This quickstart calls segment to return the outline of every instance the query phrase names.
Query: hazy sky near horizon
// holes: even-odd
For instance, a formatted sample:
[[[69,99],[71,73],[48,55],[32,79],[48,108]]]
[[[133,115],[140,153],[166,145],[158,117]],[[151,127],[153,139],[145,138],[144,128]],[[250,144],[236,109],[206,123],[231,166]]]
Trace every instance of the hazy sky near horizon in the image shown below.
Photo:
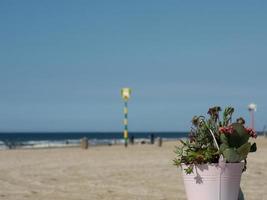
[[[12,1],[2,0],[0,6],[0,131],[122,131],[123,105],[120,95],[120,88],[127,86],[134,90],[129,103],[129,131],[184,131],[190,129],[190,121],[193,115],[205,114],[208,108],[214,105],[226,106],[230,105],[236,108],[235,117],[244,116],[249,123],[248,103],[254,102],[259,106],[256,115],[256,128],[260,131],[267,122],[267,18],[267,1],[218,1],[130,0],[61,1],[49,0],[44,1],[38,0]]]

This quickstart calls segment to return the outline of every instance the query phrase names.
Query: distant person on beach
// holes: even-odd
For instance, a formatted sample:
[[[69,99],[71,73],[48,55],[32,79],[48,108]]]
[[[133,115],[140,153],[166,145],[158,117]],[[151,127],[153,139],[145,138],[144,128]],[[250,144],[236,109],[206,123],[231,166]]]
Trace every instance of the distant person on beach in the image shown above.
[[[132,144],[133,146],[134,142],[134,136],[133,134],[130,138],[130,144]]]
[[[154,136],[153,132],[150,136],[150,143],[153,144],[154,144]]]

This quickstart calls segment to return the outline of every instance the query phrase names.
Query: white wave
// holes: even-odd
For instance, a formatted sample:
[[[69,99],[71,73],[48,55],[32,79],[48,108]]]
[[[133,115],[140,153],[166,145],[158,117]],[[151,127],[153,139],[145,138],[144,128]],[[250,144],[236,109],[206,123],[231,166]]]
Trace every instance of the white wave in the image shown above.
[[[30,141],[25,141],[16,143],[13,148],[24,149],[28,149],[49,148],[53,148],[74,147],[79,147],[80,145],[80,139],[68,139],[64,140],[60,140],[54,141],[55,140]],[[89,146],[108,145],[115,145],[119,144],[120,145],[124,144],[124,139],[89,139],[88,142],[89,142]],[[151,143],[149,138],[135,138],[134,141],[135,144],[143,144],[143,143],[147,144]],[[9,149],[9,147],[2,141],[0,141],[0,150]],[[168,141],[172,140],[173,141],[178,139],[176,138],[162,138],[162,141]],[[155,138],[155,143],[157,142],[158,138]]]
[[[30,141],[24,142],[22,143],[24,144],[19,147],[25,149],[34,148],[45,148],[62,147],[69,147],[78,146],[79,144],[79,140],[64,140],[54,141],[47,140],[43,141]]]
[[[0,150],[4,150],[9,148],[8,147],[4,145],[0,145]]]

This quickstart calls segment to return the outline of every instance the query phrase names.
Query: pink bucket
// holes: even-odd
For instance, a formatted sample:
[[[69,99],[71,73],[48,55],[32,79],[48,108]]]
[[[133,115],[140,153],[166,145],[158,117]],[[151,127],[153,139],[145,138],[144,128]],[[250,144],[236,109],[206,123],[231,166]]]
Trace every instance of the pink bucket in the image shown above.
[[[182,171],[186,193],[188,200],[237,200],[239,192],[241,176],[243,167],[244,167],[244,163],[226,163],[222,169],[218,164],[211,164],[195,165],[192,174],[186,174],[184,170],[187,166],[182,164]]]

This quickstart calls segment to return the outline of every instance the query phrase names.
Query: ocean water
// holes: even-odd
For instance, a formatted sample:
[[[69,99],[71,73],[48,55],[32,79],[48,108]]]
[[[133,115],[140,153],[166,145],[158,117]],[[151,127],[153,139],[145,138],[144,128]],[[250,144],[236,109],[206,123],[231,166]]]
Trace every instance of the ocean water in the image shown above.
[[[5,149],[24,148],[22,149],[34,148],[67,147],[74,147],[79,146],[81,138],[85,137],[89,139],[89,145],[107,145],[122,144],[124,143],[123,136],[122,132],[93,132],[85,133],[81,132],[55,133],[39,133],[0,133],[0,150]],[[133,136],[136,143],[143,141],[148,142],[150,141],[151,134],[153,134],[155,139],[160,136],[164,141],[169,140],[175,140],[179,138],[187,137],[188,133],[186,132],[130,132],[129,137]]]

